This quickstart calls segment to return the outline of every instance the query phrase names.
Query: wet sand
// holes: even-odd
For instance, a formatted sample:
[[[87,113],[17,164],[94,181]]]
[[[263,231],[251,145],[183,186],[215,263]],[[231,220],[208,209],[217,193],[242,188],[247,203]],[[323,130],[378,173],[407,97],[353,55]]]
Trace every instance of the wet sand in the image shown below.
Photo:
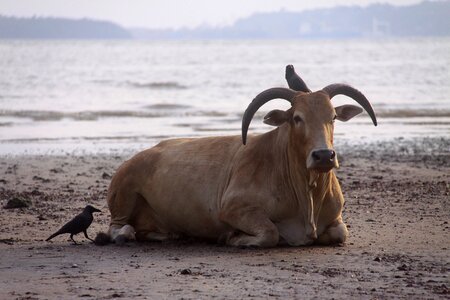
[[[139,244],[131,243],[122,247],[111,245],[103,247],[95,246],[81,235],[74,237],[83,245],[73,246],[67,235],[55,237],[51,242],[43,241],[86,205],[91,204],[101,209],[88,231],[91,238],[108,227],[109,217],[105,199],[107,186],[115,170],[128,156],[93,155],[89,156],[0,156],[0,299],[60,299],[75,298],[96,299],[131,298],[135,299],[176,298],[195,299],[218,298],[333,298],[398,299],[449,298],[450,244],[450,141],[442,139],[411,143],[407,141],[358,146],[344,145],[338,151],[341,167],[336,171],[341,183],[346,201],[343,217],[349,228],[350,236],[346,245],[331,247],[279,247],[271,249],[239,249],[193,240],[186,240]],[[14,196],[32,200],[29,208],[6,209],[2,206]]]

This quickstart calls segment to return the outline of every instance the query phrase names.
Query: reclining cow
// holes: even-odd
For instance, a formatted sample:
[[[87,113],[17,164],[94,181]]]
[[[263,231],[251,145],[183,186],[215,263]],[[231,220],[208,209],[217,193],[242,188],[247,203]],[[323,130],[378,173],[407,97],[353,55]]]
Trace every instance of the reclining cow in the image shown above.
[[[349,105],[333,107],[330,100],[336,95],[341,94],[351,97],[367,111],[376,126],[376,119],[373,109],[364,95],[357,90],[345,84],[333,84],[315,92],[300,91],[284,88],[271,88],[257,95],[245,111],[242,122],[242,137],[236,136],[196,138],[183,138],[164,141],[151,148],[139,153],[121,165],[112,179],[108,193],[108,203],[111,214],[111,220],[108,234],[99,234],[96,240],[99,245],[112,241],[118,243],[133,239],[140,241],[162,240],[183,235],[214,240],[234,246],[272,247],[284,242],[293,246],[313,244],[345,243],[348,233],[341,216],[344,200],[339,183],[333,171],[339,165],[333,145],[334,120],[346,121],[363,111],[360,107]],[[260,107],[269,101],[278,98],[289,101],[291,106],[287,111],[273,110],[264,117],[264,122],[277,128],[266,133],[247,137],[247,131],[253,116]]]

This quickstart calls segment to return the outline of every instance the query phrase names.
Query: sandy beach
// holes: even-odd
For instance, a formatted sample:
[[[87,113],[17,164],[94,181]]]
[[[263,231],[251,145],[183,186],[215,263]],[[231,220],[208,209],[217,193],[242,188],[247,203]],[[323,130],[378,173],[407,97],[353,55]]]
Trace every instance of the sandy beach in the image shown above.
[[[89,203],[101,209],[88,231],[91,238],[108,226],[109,217],[105,199],[107,188],[115,169],[131,155],[49,156],[0,156],[0,252],[0,299],[66,299],[71,298],[100,299],[128,298],[139,299],[174,298],[181,299],[232,298],[293,298],[436,299],[449,297],[450,245],[450,209],[449,205],[450,160],[449,141],[445,139],[431,139],[411,142],[399,140],[391,142],[356,146],[342,145],[338,152],[341,168],[336,171],[341,183],[346,201],[343,217],[349,227],[350,237],[346,245],[331,247],[280,247],[269,249],[238,249],[195,240],[184,240],[142,244],[130,243],[125,246],[96,246],[81,235],[74,237],[83,245],[74,246],[67,235],[57,237],[50,242],[43,241]],[[5,209],[6,202],[15,197],[31,200],[31,205],[25,208]]]

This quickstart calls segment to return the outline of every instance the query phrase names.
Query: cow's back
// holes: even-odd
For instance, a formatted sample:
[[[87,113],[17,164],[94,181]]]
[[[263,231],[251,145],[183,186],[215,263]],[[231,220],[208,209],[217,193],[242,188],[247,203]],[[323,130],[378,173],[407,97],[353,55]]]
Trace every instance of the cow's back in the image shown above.
[[[238,136],[191,139],[177,139],[164,141],[154,147],[139,153],[123,165],[118,172],[133,174],[131,182],[137,186],[124,186],[124,188],[132,188],[147,201],[150,207],[154,218],[157,219],[162,231],[185,233],[193,236],[210,237],[217,237],[224,229],[224,224],[218,221],[218,213],[220,206],[220,198],[227,185],[233,158],[242,144]]]

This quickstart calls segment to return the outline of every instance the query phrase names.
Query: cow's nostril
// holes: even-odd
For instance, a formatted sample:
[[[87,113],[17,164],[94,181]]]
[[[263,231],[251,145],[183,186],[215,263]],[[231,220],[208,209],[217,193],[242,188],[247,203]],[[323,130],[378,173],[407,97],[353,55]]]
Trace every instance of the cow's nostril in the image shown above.
[[[317,161],[320,160],[320,156],[318,155],[316,151],[312,152],[312,158]]]
[[[330,160],[334,160],[335,156],[336,156],[335,151],[331,150],[330,153]]]

